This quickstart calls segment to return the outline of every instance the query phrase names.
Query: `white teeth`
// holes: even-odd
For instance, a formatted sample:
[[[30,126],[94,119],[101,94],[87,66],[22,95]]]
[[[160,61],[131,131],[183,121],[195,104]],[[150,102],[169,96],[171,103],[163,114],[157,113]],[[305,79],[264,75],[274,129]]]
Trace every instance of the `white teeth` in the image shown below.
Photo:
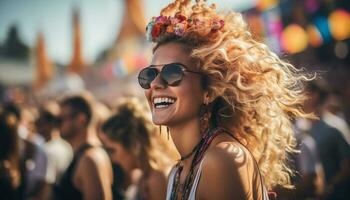
[[[159,105],[155,108],[162,108],[167,107],[167,105]]]
[[[169,105],[174,103],[175,101],[175,99],[167,97],[157,97],[153,99],[153,102],[156,108],[163,108],[169,106]]]

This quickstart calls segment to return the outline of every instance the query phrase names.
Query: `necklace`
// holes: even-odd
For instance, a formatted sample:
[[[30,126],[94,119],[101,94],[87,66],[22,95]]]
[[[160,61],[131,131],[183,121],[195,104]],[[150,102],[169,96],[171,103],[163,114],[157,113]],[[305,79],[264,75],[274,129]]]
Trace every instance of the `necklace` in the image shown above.
[[[199,146],[200,146],[201,142],[199,142],[192,150],[190,153],[184,156],[181,156],[180,161],[186,160],[188,158],[194,154]]]
[[[193,183],[194,174],[194,170],[197,165],[202,159],[206,150],[207,150],[209,146],[215,137],[223,132],[222,128],[217,128],[207,132],[202,138],[200,142],[198,144],[193,151],[195,154],[193,159],[191,165],[189,173],[186,177],[185,181],[183,185],[184,186],[180,185],[180,178],[183,167],[181,161],[181,160],[176,164],[177,172],[176,172],[170,197],[171,200],[173,200],[177,199],[177,197],[180,190],[182,192],[181,199],[181,200],[185,200],[188,199],[189,193],[192,187]]]

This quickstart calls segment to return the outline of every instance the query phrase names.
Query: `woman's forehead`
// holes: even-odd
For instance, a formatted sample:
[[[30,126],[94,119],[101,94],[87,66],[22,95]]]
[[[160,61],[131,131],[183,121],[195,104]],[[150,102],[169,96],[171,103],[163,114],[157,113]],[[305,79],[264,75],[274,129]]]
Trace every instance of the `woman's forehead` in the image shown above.
[[[191,65],[191,59],[188,51],[186,51],[182,44],[174,43],[170,43],[159,46],[154,53],[152,60],[152,65],[159,65],[173,63],[181,63],[187,66]]]

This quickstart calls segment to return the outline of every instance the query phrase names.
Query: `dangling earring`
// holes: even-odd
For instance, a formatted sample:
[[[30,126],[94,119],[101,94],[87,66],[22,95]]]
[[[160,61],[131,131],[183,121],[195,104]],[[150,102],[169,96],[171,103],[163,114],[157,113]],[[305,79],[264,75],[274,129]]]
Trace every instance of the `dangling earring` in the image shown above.
[[[169,141],[169,137],[170,131],[168,127],[167,126],[167,138]]]
[[[199,112],[200,120],[200,130],[202,134],[206,133],[209,128],[210,124],[211,112],[211,107],[210,105],[202,104],[200,108],[200,114]]]
[[[159,126],[159,135],[161,136],[162,135],[161,126],[160,124]]]

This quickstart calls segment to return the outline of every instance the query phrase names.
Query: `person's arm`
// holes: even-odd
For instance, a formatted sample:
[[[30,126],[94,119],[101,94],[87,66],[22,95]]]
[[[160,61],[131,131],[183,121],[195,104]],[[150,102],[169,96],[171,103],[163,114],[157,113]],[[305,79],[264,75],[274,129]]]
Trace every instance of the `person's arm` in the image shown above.
[[[246,152],[239,147],[230,143],[221,143],[216,146],[208,150],[204,158],[203,164],[202,175],[196,193],[197,197],[212,200],[216,199],[227,200],[240,200],[249,198],[249,196],[253,194],[252,188],[253,164],[250,156],[248,156]]]
[[[300,153],[296,155],[298,160],[299,165],[297,168],[298,173],[299,173],[301,178],[300,182],[295,183],[296,185],[295,191],[297,195],[298,199],[313,198],[318,196],[322,194],[324,189],[325,180],[324,179],[324,173],[323,168],[319,160],[318,155],[318,151],[316,147],[315,141],[310,137],[306,136],[303,141],[300,145]]]
[[[149,200],[164,200],[166,197],[166,190],[167,184],[165,175],[161,172],[153,172],[150,176],[148,182]]]
[[[35,155],[34,153],[33,158],[35,164],[35,168],[32,172],[35,178],[32,180],[36,180],[31,183],[32,184],[33,184],[31,193],[29,199],[34,200],[40,200],[49,199],[50,197],[51,189],[51,185],[49,182],[49,174],[48,170],[49,168],[48,157],[44,150],[39,146],[35,144],[29,144],[33,146],[27,148],[34,148]]]
[[[111,178],[113,177],[112,172],[111,163],[106,153],[102,149],[98,148],[94,148],[87,151],[81,158],[77,166],[73,180],[74,185],[81,191],[84,200],[112,200],[112,191],[111,191],[113,179]]]

